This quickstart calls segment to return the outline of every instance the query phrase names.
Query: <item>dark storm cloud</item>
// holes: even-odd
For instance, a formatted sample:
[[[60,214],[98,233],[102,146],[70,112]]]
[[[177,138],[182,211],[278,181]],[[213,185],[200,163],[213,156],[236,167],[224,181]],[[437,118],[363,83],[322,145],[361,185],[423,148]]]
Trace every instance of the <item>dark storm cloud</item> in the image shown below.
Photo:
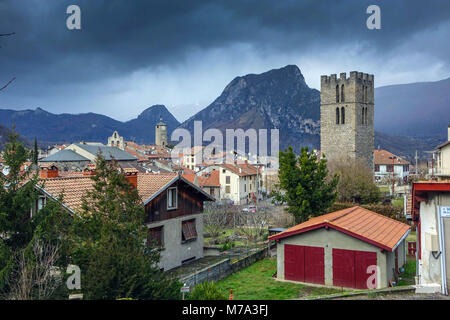
[[[48,95],[58,95],[57,89],[61,84],[94,82],[130,73],[146,68],[155,68],[183,63],[188,52],[230,47],[234,44],[249,44],[260,56],[291,52],[330,51],[330,59],[334,56],[332,52],[349,43],[359,43],[362,53],[370,51],[386,55],[403,45],[408,49],[422,51],[441,60],[447,66],[449,43],[434,38],[436,34],[448,33],[450,17],[450,1],[374,0],[281,0],[166,0],[162,1],[148,0],[0,0],[0,32],[16,32],[15,37],[0,38],[0,84],[13,75],[18,79],[12,92],[40,95],[44,89]],[[72,4],[80,5],[82,13],[82,31],[68,31],[65,25],[66,7]],[[368,16],[365,11],[370,4],[378,4],[382,11],[382,30],[371,31],[366,28],[365,22]],[[418,48],[407,41],[415,36],[426,38]],[[443,26],[448,26],[440,33],[434,32]],[[344,52],[336,52],[337,57]]]

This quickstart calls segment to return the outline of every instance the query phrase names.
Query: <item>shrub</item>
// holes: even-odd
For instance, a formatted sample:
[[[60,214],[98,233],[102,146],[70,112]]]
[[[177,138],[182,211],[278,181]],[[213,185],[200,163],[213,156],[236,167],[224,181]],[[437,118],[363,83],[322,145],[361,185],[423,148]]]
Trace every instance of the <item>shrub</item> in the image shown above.
[[[227,298],[223,292],[219,289],[215,282],[211,281],[212,282],[204,282],[196,285],[190,294],[189,297],[190,300],[226,300]]]

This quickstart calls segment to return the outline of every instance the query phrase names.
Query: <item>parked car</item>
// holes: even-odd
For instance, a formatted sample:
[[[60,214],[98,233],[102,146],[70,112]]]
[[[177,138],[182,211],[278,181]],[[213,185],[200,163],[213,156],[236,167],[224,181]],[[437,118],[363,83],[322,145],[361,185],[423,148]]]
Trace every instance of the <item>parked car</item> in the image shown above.
[[[245,212],[255,213],[256,211],[256,206],[252,205],[250,205],[248,206],[243,208],[242,211]]]

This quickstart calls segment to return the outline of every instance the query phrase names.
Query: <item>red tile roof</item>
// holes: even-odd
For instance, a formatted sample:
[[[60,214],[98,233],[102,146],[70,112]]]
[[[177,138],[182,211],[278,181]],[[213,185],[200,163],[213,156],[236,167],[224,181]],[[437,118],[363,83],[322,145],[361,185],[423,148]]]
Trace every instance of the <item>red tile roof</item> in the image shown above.
[[[305,222],[285,230],[268,238],[274,240],[280,239],[323,227],[334,229],[379,247],[388,251],[392,251],[401,239],[403,238],[410,228],[407,224],[400,222],[361,207],[357,206],[345,209],[316,217],[312,218]]]
[[[226,164],[217,164],[217,166],[219,166],[228,170],[240,176],[246,176],[255,175],[259,172],[256,166],[247,163],[239,164],[241,163],[228,164],[224,163]]]
[[[81,209],[82,202],[82,198],[88,192],[93,190],[94,181],[92,180],[90,176],[85,176],[81,173],[71,173],[66,176],[54,178],[51,178],[43,180],[43,188],[45,192],[57,200],[62,193],[63,197],[63,201],[64,205],[74,212]],[[144,203],[147,200],[162,188],[177,177],[177,174],[173,173],[168,173],[160,174],[153,173],[149,174],[137,174],[138,193]]]
[[[409,162],[405,160],[400,157],[395,155],[388,151],[380,149],[381,150],[378,149],[374,150],[374,164],[379,165],[393,165],[391,164],[398,165],[403,165],[410,164]],[[388,157],[396,157],[396,159],[391,159]]]
[[[205,173],[201,176],[198,176],[198,180],[201,187],[220,187],[220,172],[216,170],[214,170],[209,173]]]

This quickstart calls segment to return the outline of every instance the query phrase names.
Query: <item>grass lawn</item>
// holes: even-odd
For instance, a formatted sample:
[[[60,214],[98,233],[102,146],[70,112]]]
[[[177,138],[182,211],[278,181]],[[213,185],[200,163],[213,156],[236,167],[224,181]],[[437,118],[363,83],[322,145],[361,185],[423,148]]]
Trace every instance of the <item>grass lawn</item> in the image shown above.
[[[401,278],[398,282],[399,287],[400,286],[405,285],[413,285],[415,282],[414,278],[416,274],[416,263],[415,258],[412,258],[408,257],[407,260],[404,273],[399,275],[400,279]]]
[[[341,290],[337,289],[308,286],[304,285],[277,281],[272,277],[276,271],[276,258],[265,258],[242,270],[216,283],[218,287],[225,292],[226,295],[229,296],[230,289],[233,289],[234,300],[282,300],[313,296],[323,295],[341,292]]]

